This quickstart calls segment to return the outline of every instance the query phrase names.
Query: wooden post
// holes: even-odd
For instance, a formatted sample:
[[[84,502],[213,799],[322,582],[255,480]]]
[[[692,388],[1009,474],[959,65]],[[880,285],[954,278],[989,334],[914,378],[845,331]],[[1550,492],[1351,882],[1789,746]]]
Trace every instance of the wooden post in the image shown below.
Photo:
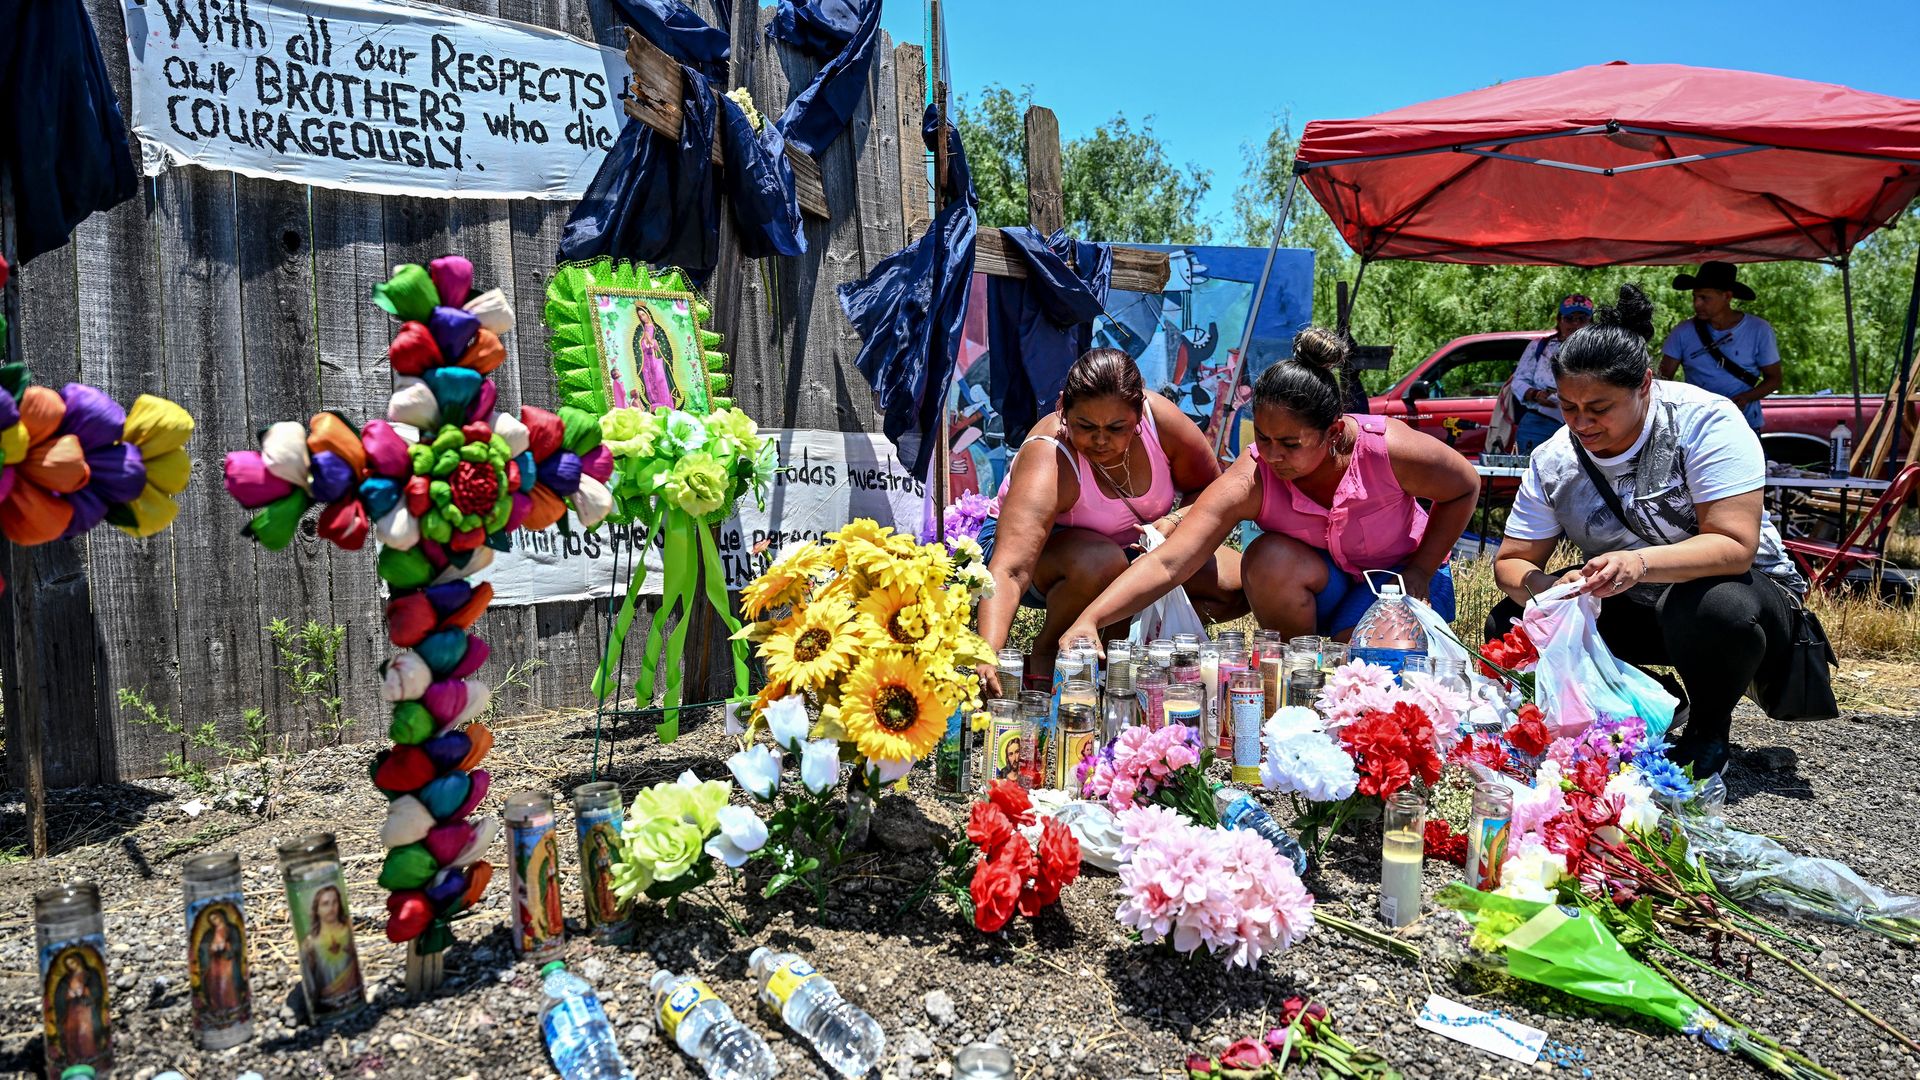
[[[930,203],[924,143],[922,137],[922,121],[925,110],[927,73],[924,53],[919,46],[905,44],[896,47],[894,51],[898,121],[897,125],[901,180],[902,219],[907,243],[924,234],[931,222]]]
[[[1029,205],[1029,222],[1044,238],[1065,227],[1062,151],[1057,119],[1050,109],[1040,106],[1030,106],[1025,117],[1025,155]]]
[[[424,954],[419,951],[420,940],[416,938],[408,943],[405,964],[405,989],[408,994],[417,996],[428,994],[439,988],[444,979],[444,964],[445,950]]]

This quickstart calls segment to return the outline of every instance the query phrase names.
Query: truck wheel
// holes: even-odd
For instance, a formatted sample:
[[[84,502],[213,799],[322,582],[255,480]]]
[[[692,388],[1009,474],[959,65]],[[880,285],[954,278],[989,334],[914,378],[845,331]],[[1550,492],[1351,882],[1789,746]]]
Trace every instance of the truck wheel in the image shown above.
[[[1767,460],[1801,468],[1823,467],[1829,463],[1831,450],[1829,440],[1801,433],[1800,432],[1761,433],[1763,452]]]

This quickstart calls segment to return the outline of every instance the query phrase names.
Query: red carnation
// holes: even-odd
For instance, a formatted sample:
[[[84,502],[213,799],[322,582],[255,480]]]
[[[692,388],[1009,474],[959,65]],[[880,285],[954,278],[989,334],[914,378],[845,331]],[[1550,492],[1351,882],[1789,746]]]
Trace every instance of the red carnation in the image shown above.
[[[984,859],[992,859],[1007,841],[1015,835],[1014,826],[1000,806],[991,802],[979,802],[972,806],[966,832],[967,837],[978,847]]]
[[[989,787],[988,796],[990,801],[1000,807],[1016,827],[1033,824],[1031,804],[1027,791],[1011,780],[997,780]]]
[[[1506,730],[1505,734],[1508,742],[1516,749],[1535,758],[1544,753],[1552,741],[1552,735],[1540,717],[1540,711],[1531,704],[1521,710],[1520,719]],[[1532,710],[1532,715],[1528,715],[1528,710]]]
[[[1589,796],[1598,796],[1603,793],[1610,776],[1609,767],[1600,759],[1588,758],[1575,763],[1569,776],[1577,788]]]
[[[1426,821],[1424,832],[1425,849],[1426,855],[1464,868],[1468,850],[1468,839],[1464,834],[1453,831],[1449,823],[1441,818]]]
[[[1455,764],[1478,763],[1487,769],[1497,773],[1510,771],[1511,763],[1504,747],[1498,740],[1472,734],[1456,744],[1448,757],[1448,761]]]
[[[1012,916],[1023,887],[1023,878],[1003,859],[982,859],[976,865],[969,889],[974,905],[974,922],[979,930],[990,933],[1002,929]],[[1004,852],[1026,847],[1023,843],[1005,845]]]
[[[461,462],[450,477],[453,504],[465,514],[485,515],[493,510],[500,492],[499,478],[491,466],[473,462]]]

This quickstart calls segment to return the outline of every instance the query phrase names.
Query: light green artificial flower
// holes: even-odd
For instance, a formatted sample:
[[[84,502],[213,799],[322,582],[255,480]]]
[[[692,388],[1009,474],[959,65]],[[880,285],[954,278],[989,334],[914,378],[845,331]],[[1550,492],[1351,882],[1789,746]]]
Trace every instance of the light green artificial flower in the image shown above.
[[[724,781],[699,781],[690,770],[686,770],[672,786],[684,793],[682,813],[683,819],[699,828],[703,839],[719,828],[719,811],[728,804],[730,786]]]
[[[672,410],[665,415],[663,436],[667,451],[683,455],[704,449],[707,439],[706,425],[700,418],[680,410]]]
[[[698,826],[683,820],[662,817],[650,820],[637,829],[623,833],[622,862],[632,867],[632,879],[646,881],[641,890],[653,884],[673,881],[688,871],[703,854],[705,836]],[[619,872],[616,868],[616,886],[619,882]]]
[[[717,458],[730,464],[737,459],[751,456],[757,452],[760,442],[757,425],[749,416],[739,409],[726,409],[707,417],[708,449]]]
[[[776,440],[768,439],[762,443],[751,465],[750,479],[760,506],[764,509],[765,505],[766,495],[779,468]]]
[[[695,517],[702,517],[724,506],[731,482],[726,469],[706,453],[693,453],[681,458],[665,476],[664,492],[669,501],[684,512]]]
[[[614,408],[601,417],[599,423],[604,441],[610,442],[635,438],[641,431],[649,416],[638,409],[629,407]]]

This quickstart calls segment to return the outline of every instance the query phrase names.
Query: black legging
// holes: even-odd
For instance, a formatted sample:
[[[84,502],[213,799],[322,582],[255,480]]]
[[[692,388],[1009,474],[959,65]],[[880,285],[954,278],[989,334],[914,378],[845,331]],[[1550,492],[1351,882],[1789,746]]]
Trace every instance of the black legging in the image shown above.
[[[1734,707],[1761,670],[1783,670],[1792,638],[1793,610],[1782,588],[1751,570],[1740,575],[1704,578],[1667,586],[1657,604],[1643,604],[1623,595],[1604,598],[1596,628],[1617,659],[1637,665],[1672,665],[1677,671],[1690,701],[1690,717],[1682,739],[1693,747],[1728,738]],[[1522,613],[1520,605],[1506,598],[1490,612],[1485,629],[1489,639],[1505,633]]]

